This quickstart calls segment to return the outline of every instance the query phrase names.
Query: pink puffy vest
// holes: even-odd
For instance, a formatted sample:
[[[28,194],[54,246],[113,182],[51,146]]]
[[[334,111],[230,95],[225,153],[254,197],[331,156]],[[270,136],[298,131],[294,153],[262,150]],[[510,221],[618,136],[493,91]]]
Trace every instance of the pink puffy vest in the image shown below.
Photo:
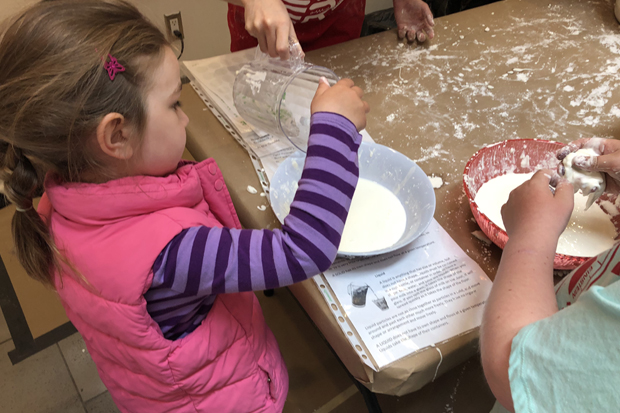
[[[60,184],[51,179],[46,182],[46,193],[39,206],[40,213],[48,220],[55,242],[71,263],[88,281],[88,285],[68,275],[56,276],[55,284],[68,316],[82,335],[103,381],[120,410],[133,413],[183,412],[282,412],[288,389],[288,375],[275,338],[267,326],[254,293],[223,294],[218,296],[212,309],[200,327],[186,337],[175,341],[165,340],[158,326],[147,313],[144,295],[152,283],[152,266],[156,258],[173,237],[186,228],[199,225],[241,227],[219,169],[213,159],[196,164],[183,163],[174,174],[164,177],[129,177],[101,184]]]

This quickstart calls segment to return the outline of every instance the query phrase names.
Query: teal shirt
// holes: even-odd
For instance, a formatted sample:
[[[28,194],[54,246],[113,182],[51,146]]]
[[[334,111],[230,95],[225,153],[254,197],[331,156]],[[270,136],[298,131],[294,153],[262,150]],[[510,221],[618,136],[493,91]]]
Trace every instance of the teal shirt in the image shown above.
[[[550,317],[524,327],[513,340],[511,349],[509,373],[512,396],[516,413],[551,413],[620,412],[620,282],[614,282],[606,287],[595,285],[580,295],[576,302]]]

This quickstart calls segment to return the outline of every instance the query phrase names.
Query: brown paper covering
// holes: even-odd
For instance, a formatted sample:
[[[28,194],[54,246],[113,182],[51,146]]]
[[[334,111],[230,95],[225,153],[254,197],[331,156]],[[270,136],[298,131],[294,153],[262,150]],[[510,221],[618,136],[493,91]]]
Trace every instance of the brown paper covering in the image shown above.
[[[436,191],[437,205],[435,217],[457,243],[493,280],[502,251],[494,245],[489,247],[470,234],[478,229],[462,187],[462,173],[469,158],[484,145],[512,138],[538,138],[541,133],[556,132],[556,140],[567,142],[583,134],[607,136],[614,130],[614,119],[606,112],[596,126],[589,127],[560,124],[536,106],[541,99],[557,94],[557,79],[524,72],[528,82],[517,82],[518,73],[506,74],[519,65],[549,71],[549,64],[566,65],[571,61],[577,62],[573,74],[590,73],[593,67],[602,67],[610,56],[608,50],[600,45],[594,36],[585,35],[602,27],[618,27],[613,15],[613,5],[607,2],[583,3],[566,0],[555,0],[550,3],[533,0],[506,0],[475,9],[436,19],[435,39],[420,46],[404,44],[398,41],[394,30],[308,53],[305,61],[329,67],[342,77],[350,77],[366,92],[365,97],[371,107],[366,128],[376,142],[389,146],[415,160],[427,174],[442,177],[446,184]],[[261,212],[257,207],[262,200],[246,191],[248,184],[260,189],[260,184],[247,154],[210,112],[191,88],[185,87],[181,97],[189,118],[187,147],[196,159],[215,158],[223,171],[242,224],[249,228],[276,228],[280,225],[270,209]],[[313,281],[309,280],[289,288],[352,374],[374,392],[401,396],[419,389],[433,379],[440,360],[440,353],[434,348],[424,349],[391,364],[377,373],[364,365],[342,332]],[[442,89],[438,79],[459,76],[460,71],[465,79],[472,74],[462,69],[476,61],[484,63],[478,74],[480,81],[493,85],[492,96],[498,99],[514,99],[509,121],[499,127],[493,123],[498,103],[487,95],[471,98],[458,88]],[[436,345],[443,357],[438,370],[439,376],[477,353],[478,329]],[[530,63],[507,63],[507,57],[496,51],[500,48],[510,51],[521,46],[531,56]],[[441,60],[442,73],[431,72],[428,66],[434,61],[422,59],[418,53],[431,50],[448,58]],[[469,122],[478,126],[460,137],[455,137],[455,127],[466,115]],[[416,98],[417,81],[428,89],[432,102]],[[578,22],[581,35],[567,33],[566,18]],[[566,104],[565,108],[569,115],[575,117],[579,109]],[[429,156],[435,144],[441,144],[440,156]],[[575,47],[557,47],[568,39],[575,43]],[[413,52],[400,59],[395,57],[409,49]],[[395,93],[399,84],[403,93]],[[431,122],[439,126],[429,128]]]

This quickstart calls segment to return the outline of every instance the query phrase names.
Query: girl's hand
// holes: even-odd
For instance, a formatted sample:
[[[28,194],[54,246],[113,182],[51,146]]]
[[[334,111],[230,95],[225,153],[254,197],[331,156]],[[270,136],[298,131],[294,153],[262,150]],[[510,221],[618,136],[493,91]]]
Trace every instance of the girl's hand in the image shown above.
[[[606,184],[605,192],[616,194],[620,194],[620,141],[614,139],[592,138],[583,138],[570,143],[558,151],[556,155],[559,160],[563,160],[568,154],[583,148],[590,148],[600,154],[600,156],[576,156],[573,160],[573,165],[587,171],[595,171],[604,173]],[[562,164],[558,165],[561,169]]]
[[[539,170],[531,179],[512,191],[507,202],[502,208],[501,212],[505,227],[509,238],[525,237],[526,240],[541,237],[553,237],[557,240],[566,227],[574,205],[574,194],[572,184],[565,180],[558,180],[554,194],[549,187],[554,172],[550,170]]]
[[[370,109],[368,103],[362,100],[363,92],[359,87],[354,86],[354,82],[350,79],[343,79],[337,82],[334,86],[330,87],[329,83],[322,77],[311,105],[311,113],[322,112],[329,112],[339,114],[350,120],[356,127],[358,131],[364,129],[366,125],[366,115]]]

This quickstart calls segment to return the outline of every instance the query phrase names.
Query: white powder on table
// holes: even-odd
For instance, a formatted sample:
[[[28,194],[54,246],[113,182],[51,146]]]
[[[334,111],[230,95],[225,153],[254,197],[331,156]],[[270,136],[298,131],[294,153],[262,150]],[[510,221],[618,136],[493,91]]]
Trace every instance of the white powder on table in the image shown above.
[[[444,183],[442,178],[437,176],[436,176],[432,175],[434,176],[429,177],[431,184],[434,189],[437,189],[441,187]]]

